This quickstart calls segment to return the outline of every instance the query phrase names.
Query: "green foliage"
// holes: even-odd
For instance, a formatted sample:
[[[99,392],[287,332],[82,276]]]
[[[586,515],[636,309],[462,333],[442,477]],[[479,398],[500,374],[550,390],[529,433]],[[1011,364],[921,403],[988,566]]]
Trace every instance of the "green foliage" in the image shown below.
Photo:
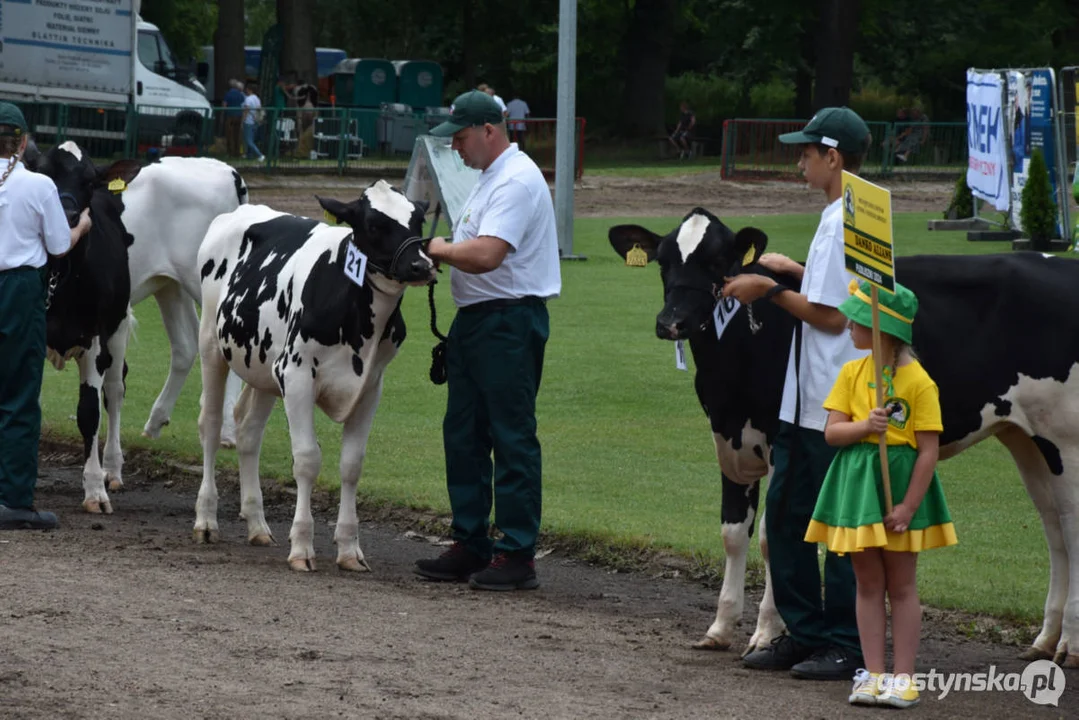
[[[884,122],[895,122],[898,109],[911,107],[916,102],[908,95],[902,94],[894,87],[885,86],[878,81],[871,81],[863,84],[859,90],[851,94],[850,107],[858,113],[867,122],[879,121]]]
[[[217,24],[217,3],[204,0],[155,0],[142,4],[140,14],[143,19],[158,26],[180,63],[196,57],[201,46],[211,44]]]
[[[973,217],[974,213],[974,200],[973,195],[967,183],[966,173],[964,172],[956,179],[953,197],[950,204],[944,214],[944,219],[961,219]]]
[[[1021,194],[1022,202],[1020,213],[1020,219],[1023,230],[1031,239],[1031,247],[1035,250],[1048,250],[1049,240],[1056,234],[1056,207],[1052,197],[1052,191],[1047,167],[1040,148],[1034,148],[1027,171],[1028,178]]]
[[[750,88],[749,95],[752,116],[759,118],[791,118],[794,114],[794,107],[795,89],[793,83],[780,78],[773,78],[767,82],[756,84]]]

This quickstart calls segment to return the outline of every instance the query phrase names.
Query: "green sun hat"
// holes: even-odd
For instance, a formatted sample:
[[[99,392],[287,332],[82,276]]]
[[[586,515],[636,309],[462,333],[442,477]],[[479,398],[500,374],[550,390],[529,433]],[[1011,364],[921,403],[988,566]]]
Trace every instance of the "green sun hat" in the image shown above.
[[[6,126],[14,128],[14,131],[5,129],[0,131],[0,135],[14,136],[19,137],[27,132],[28,128],[23,114],[17,106],[8,102],[0,102],[0,126]]]
[[[430,130],[431,135],[443,137],[448,137],[467,127],[480,126],[488,123],[497,125],[504,120],[502,110],[494,99],[484,91],[474,90],[459,95],[454,101],[450,119]]]
[[[899,339],[908,345],[912,343],[912,325],[918,309],[918,301],[913,292],[899,283],[895,283],[895,294],[880,289],[878,293],[878,303],[880,327],[881,331]],[[866,327],[872,327],[871,285],[864,281],[851,280],[849,287],[850,297],[837,308],[850,320]]]

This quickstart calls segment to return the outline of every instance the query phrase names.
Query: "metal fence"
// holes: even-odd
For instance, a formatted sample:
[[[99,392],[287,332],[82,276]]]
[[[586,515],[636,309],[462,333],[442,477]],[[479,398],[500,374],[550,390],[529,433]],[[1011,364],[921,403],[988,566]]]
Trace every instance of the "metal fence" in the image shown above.
[[[926,176],[938,174],[955,175],[967,166],[967,136],[965,123],[904,122],[900,123],[870,122],[871,143],[860,172],[865,176],[894,175]],[[723,178],[762,176],[797,177],[798,147],[778,142],[779,135],[801,130],[808,121],[784,119],[733,119],[724,122],[722,158],[722,174]]]
[[[125,157],[151,158],[171,155],[216,157],[246,171],[281,171],[314,173],[385,172],[404,174],[417,137],[448,118],[448,108],[429,108],[424,112],[414,112],[411,107],[395,103],[376,108],[264,108],[259,122],[247,130],[240,109],[217,107],[207,110],[139,105],[96,106],[59,103],[20,103],[36,142],[44,148],[73,139],[94,158],[104,161]],[[529,153],[545,173],[554,174],[555,119],[529,119],[510,122],[509,133]],[[584,118],[577,118],[576,174],[579,179],[584,167]]]

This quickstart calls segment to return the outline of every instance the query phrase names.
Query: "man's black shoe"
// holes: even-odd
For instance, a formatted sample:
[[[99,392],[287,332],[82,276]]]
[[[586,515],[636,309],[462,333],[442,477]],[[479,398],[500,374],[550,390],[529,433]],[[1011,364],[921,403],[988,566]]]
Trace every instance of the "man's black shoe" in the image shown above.
[[[487,568],[473,575],[468,583],[474,589],[497,591],[528,590],[538,588],[539,582],[535,572],[533,557],[515,553],[498,553]]]
[[[416,561],[415,573],[429,579],[443,581],[466,582],[472,574],[484,569],[488,566],[488,559],[479,556],[465,548],[460,542],[456,542],[438,557],[433,559],[421,559]]]
[[[813,649],[799,644],[787,633],[772,640],[771,644],[766,648],[756,650],[743,658],[743,665],[748,668],[759,670],[787,671],[813,654]]]
[[[804,661],[794,665],[790,671],[791,675],[796,678],[814,680],[841,680],[850,681],[859,667],[864,667],[864,662],[861,654],[840,646],[834,645],[814,653]]]
[[[29,509],[12,509],[0,504],[0,530],[41,530],[54,529],[58,527],[58,519],[54,513]]]

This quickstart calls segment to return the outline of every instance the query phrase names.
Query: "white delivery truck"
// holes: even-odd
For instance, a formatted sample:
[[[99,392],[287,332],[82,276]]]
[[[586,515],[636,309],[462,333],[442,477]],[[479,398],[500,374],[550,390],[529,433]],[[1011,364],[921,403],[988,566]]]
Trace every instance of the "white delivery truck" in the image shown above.
[[[0,97],[31,105],[30,130],[44,139],[57,132],[62,116],[67,138],[122,141],[126,138],[126,119],[114,106],[134,104],[138,115],[139,145],[162,145],[178,136],[197,138],[211,114],[204,88],[189,70],[179,66],[158,28],[139,18],[139,0],[0,0]],[[62,114],[60,104],[68,106]]]

